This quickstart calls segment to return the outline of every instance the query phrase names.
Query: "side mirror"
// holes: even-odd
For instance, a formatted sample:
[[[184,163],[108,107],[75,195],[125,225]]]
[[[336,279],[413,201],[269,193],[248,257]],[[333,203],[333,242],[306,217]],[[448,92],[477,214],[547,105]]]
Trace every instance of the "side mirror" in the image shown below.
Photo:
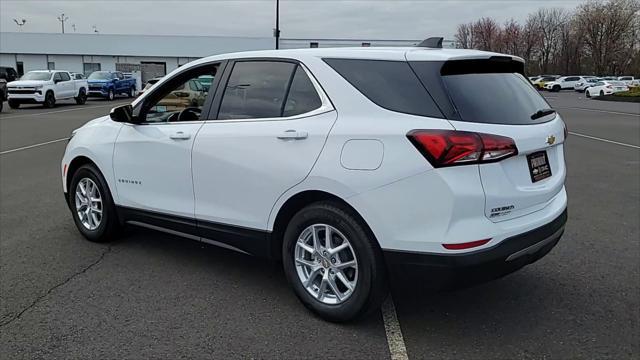
[[[125,123],[136,123],[135,118],[133,115],[133,111],[132,106],[129,104],[113,108],[110,113],[110,117],[113,121]]]
[[[115,78],[113,79],[112,80],[113,84],[114,83],[118,81],[118,80],[119,79]]]

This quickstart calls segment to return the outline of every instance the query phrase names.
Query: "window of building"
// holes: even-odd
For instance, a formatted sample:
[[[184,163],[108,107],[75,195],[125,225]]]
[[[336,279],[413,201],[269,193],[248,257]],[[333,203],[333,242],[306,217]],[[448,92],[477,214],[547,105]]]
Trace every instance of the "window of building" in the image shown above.
[[[23,62],[16,62],[17,72],[20,77],[23,75],[24,75],[24,66]]]
[[[101,64],[99,63],[83,63],[83,71],[85,76],[89,76],[92,73],[96,71],[100,71],[101,69]]]
[[[318,48],[318,44],[319,46],[318,42],[310,42],[310,48]]]
[[[47,65],[47,69],[50,70],[55,70],[55,62],[48,62]]]

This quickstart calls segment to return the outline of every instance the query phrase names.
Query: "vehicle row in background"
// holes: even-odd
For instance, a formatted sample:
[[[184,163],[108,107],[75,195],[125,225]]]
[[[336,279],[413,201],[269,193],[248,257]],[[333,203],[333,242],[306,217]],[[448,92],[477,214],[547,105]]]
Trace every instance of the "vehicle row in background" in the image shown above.
[[[133,98],[136,94],[136,80],[133,78],[127,78],[122,72],[116,71],[97,71],[90,74],[88,78],[89,90],[88,95],[94,97],[101,97],[112,101],[116,95],[123,94]]]

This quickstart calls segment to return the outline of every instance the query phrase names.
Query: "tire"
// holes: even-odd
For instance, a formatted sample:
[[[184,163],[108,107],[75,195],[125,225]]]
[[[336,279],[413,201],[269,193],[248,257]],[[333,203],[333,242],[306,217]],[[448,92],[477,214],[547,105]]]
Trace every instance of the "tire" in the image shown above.
[[[109,89],[107,97],[108,102],[109,101],[113,101],[115,98],[115,94],[113,89]]]
[[[129,90],[128,94],[127,94],[129,98],[133,98],[135,95],[135,88],[133,87],[132,86]]]
[[[603,91],[601,90],[599,94],[599,96],[604,96],[605,95]]]
[[[587,98],[591,98],[590,92],[587,90],[585,90],[585,93]]]
[[[107,184],[100,172],[94,165],[88,164],[80,167],[72,176],[68,190],[68,201],[75,224],[82,235],[88,240],[94,242],[108,242],[116,239],[120,229],[120,225],[113,200]],[[91,205],[101,209],[102,213],[98,219],[98,223],[95,222],[96,218],[92,218],[86,225],[83,221],[88,221],[89,217],[80,218],[78,207],[83,201],[76,199],[76,193],[79,189],[78,185],[81,181],[86,184],[85,180],[89,180],[98,191],[92,198],[101,198],[100,203],[91,201]],[[96,228],[90,228],[92,224]],[[84,189],[88,190],[85,184]]]
[[[47,91],[45,95],[45,99],[43,103],[43,107],[47,108],[51,108],[55,107],[56,100],[55,97],[54,93],[51,91]]]
[[[362,317],[379,308],[387,293],[387,274],[382,252],[376,240],[365,225],[353,211],[341,203],[332,201],[322,201],[307,206],[294,215],[288,225],[284,235],[282,253],[284,272],[296,295],[305,306],[323,319],[334,322],[343,322]],[[322,244],[327,224],[332,228],[332,248],[336,248],[347,241],[350,246],[340,251],[335,255],[326,255],[322,259],[299,246],[298,239],[307,236],[314,245],[309,228],[316,229],[319,248],[324,251]],[[332,285],[327,284],[323,296],[319,296],[321,283],[326,279],[332,279]],[[355,267],[347,267],[343,270],[338,270],[334,266],[348,263],[355,258]],[[308,290],[303,284],[303,277],[314,273],[311,277],[313,281]],[[308,266],[297,264],[296,254],[303,254],[303,259]],[[345,278],[355,288],[349,289],[339,277]],[[336,297],[336,288],[343,298]],[[307,261],[305,257],[312,259]],[[317,294],[311,294],[315,290]],[[325,298],[319,301],[319,297]]]
[[[562,88],[558,85],[556,85],[552,87],[552,92],[559,92],[561,89]]]
[[[20,107],[21,103],[15,100],[9,99],[8,102],[9,107],[13,109],[18,109]]]
[[[78,97],[75,97],[76,104],[81,105],[86,103],[87,97],[86,92],[84,88],[81,88],[79,92]]]

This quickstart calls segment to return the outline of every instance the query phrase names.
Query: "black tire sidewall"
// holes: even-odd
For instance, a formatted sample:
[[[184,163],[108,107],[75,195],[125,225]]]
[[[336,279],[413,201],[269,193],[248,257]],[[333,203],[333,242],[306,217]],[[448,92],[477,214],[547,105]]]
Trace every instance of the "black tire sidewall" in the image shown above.
[[[378,294],[386,294],[385,280],[385,270],[380,251],[375,240],[371,239],[363,224],[344,207],[330,202],[322,202],[310,205],[299,212],[293,217],[288,226],[283,239],[283,265],[286,276],[295,293],[305,306],[327,320],[339,322],[351,320],[366,314],[379,304],[382,300]],[[303,286],[297,274],[294,257],[295,245],[299,236],[304,229],[311,225],[320,223],[330,225],[339,230],[349,241],[356,254],[358,265],[358,279],[355,292],[343,304],[333,305],[323,304],[313,297]]]
[[[84,89],[80,89],[80,91],[78,97],[75,98],[76,103],[79,105],[85,104],[87,97],[86,93]]]
[[[135,90],[132,86],[129,90],[128,96],[129,98],[133,98],[135,95]]]
[[[43,105],[44,107],[49,108],[53,108],[55,105],[55,96],[52,91],[48,91],[45,95],[45,99]]]
[[[8,100],[9,107],[13,109],[18,109],[20,107],[21,103],[14,100]]]
[[[110,101],[114,100],[115,98],[115,94],[114,90],[110,89],[107,96],[107,100]]]
[[[94,242],[106,242],[112,240],[119,225],[117,216],[111,194],[109,190],[108,186],[99,171],[92,165],[82,165],[72,176],[68,189],[68,200],[74,221],[78,229],[85,238]],[[102,202],[103,210],[101,222],[97,229],[93,230],[87,230],[81,222],[75,209],[75,190],[79,181],[84,178],[89,178],[97,185],[102,197]]]

